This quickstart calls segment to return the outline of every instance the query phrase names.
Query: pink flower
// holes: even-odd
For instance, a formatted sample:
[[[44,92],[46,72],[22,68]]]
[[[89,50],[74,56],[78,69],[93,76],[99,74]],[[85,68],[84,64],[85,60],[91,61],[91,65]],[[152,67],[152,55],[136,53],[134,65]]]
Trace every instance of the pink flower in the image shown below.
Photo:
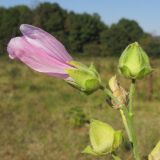
[[[39,72],[45,73],[51,76],[57,77],[63,79],[68,79],[69,75],[64,71],[67,69],[71,69],[74,67],[69,64],[69,62],[72,61],[72,58],[68,53],[63,45],[54,37],[41,29],[31,25],[25,24],[20,25],[20,30],[24,36],[12,38],[9,43],[7,49],[10,58],[13,59],[17,59],[21,61],[34,70],[38,71]]]
[[[17,59],[21,61],[34,70],[40,72],[56,77],[63,79],[68,83],[79,90],[85,93],[89,94],[100,88],[101,84],[101,82],[100,77],[94,66],[92,64],[89,68],[83,64],[73,60],[71,56],[68,53],[63,45],[55,38],[48,33],[39,28],[30,25],[24,24],[23,23],[20,27],[21,33],[22,31],[23,36],[11,39],[8,45],[7,50],[11,59]]]

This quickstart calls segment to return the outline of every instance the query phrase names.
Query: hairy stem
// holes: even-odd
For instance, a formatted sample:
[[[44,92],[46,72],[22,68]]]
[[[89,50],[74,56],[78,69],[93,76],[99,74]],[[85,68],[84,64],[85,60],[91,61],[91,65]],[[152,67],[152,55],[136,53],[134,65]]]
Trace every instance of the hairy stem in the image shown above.
[[[127,109],[127,108],[124,104],[122,107],[121,105],[120,112],[123,122],[124,125],[130,142],[132,144],[133,150],[134,159],[136,160],[140,160],[139,152],[137,142],[137,140],[134,128],[133,117],[134,116],[133,113],[133,99],[135,91],[135,80],[132,80],[132,81],[129,94],[129,109]],[[105,87],[100,88],[104,91],[106,95],[116,102],[119,103],[116,97],[114,97],[114,96],[110,90]]]
[[[133,152],[135,160],[140,160],[139,150],[138,149],[137,140],[134,127],[134,122],[133,107],[133,99],[135,92],[135,80],[132,80],[131,87],[130,85],[129,98],[129,108],[128,119],[128,123],[129,129],[131,133],[131,138],[132,136],[131,141],[131,143],[133,148]]]
[[[126,118],[126,116],[124,115],[126,115],[123,109],[120,109],[120,112],[124,126],[128,136],[130,142],[132,142],[132,134],[130,129],[128,125],[128,118]]]
[[[129,114],[133,114],[133,99],[135,92],[135,80],[133,79],[130,86],[129,97],[129,106],[128,104],[129,108]]]

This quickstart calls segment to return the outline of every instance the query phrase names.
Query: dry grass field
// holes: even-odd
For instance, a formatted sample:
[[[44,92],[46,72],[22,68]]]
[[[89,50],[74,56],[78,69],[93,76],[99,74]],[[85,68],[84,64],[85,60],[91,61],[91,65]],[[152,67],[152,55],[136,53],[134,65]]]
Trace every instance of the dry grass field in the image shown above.
[[[12,61],[5,57],[0,57],[0,159],[3,160],[96,160],[100,158],[95,158],[91,156],[81,154],[81,152],[89,142],[87,121],[92,118],[99,119],[112,125],[116,129],[120,129],[124,130],[119,111],[111,109],[105,101],[105,95],[100,91],[88,96],[87,96],[72,88],[63,81],[33,71],[20,62]],[[138,81],[137,86],[136,101],[134,110],[136,119],[135,124],[138,137],[138,141],[142,157],[145,159],[148,154],[160,138],[160,59],[152,60],[153,67],[157,68],[153,74],[153,89],[152,100],[148,100],[149,92],[149,77],[143,80]],[[104,82],[107,84],[110,77],[117,73],[117,67],[118,60],[113,58],[91,58],[84,57],[76,59],[87,64],[93,61],[99,71]],[[130,150],[126,139],[125,137],[122,146],[118,151],[123,160],[131,160],[131,155]],[[129,81],[118,75],[119,79],[123,86],[128,90]],[[110,156],[101,158],[103,160],[111,159]]]

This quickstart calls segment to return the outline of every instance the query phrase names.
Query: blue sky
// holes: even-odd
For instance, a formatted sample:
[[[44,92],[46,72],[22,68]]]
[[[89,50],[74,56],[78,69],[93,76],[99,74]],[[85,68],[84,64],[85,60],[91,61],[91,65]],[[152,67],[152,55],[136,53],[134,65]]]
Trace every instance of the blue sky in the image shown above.
[[[36,5],[40,2],[47,1],[52,2],[56,2],[60,4],[63,8],[68,10],[72,10],[79,13],[85,12],[90,13],[95,13],[95,12],[99,14],[104,22],[110,25],[111,24],[116,22],[122,17],[136,20],[144,30],[151,33],[155,35],[160,35],[160,0],[0,0],[0,6],[3,6],[8,7],[20,4],[25,4],[31,7],[37,6]]]

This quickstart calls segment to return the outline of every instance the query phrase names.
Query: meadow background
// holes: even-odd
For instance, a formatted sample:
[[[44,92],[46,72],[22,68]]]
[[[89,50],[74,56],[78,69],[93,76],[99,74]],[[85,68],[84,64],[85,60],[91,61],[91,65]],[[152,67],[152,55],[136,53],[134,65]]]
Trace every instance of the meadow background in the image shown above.
[[[100,91],[88,96],[82,94],[68,85],[63,81],[34,72],[19,62],[12,61],[5,57],[2,57],[0,65],[0,132],[0,156],[5,160],[58,160],[88,160],[99,159],[81,154],[81,152],[88,143],[89,145],[88,130],[88,120],[91,118],[99,119],[112,125],[116,129],[121,129],[123,126],[119,112],[108,106],[105,100],[105,95]],[[137,87],[138,91],[135,96],[137,100],[135,106],[136,128],[141,154],[145,160],[146,157],[159,139],[160,131],[159,132],[160,124],[160,96],[160,81],[159,83],[160,75],[160,70],[156,70],[153,73],[153,80],[154,78],[152,100],[148,100],[148,85],[150,85],[149,77],[143,80],[137,81]],[[104,82],[108,83],[109,78],[117,71],[117,65],[118,59],[114,58],[89,58],[76,58],[87,65],[90,62],[94,62],[100,73]],[[119,151],[123,159],[127,160],[131,159],[129,146],[125,137],[122,147]],[[120,76],[118,76],[121,83],[127,90],[128,88],[129,81],[124,79]],[[159,67],[159,59],[153,61],[155,68]],[[105,156],[104,159],[108,159]]]
[[[64,10],[58,4],[44,3],[31,10],[28,6],[19,6],[8,8],[0,7],[0,48],[1,52],[0,59],[0,158],[4,160],[95,160],[101,158],[95,158],[91,156],[81,154],[81,151],[89,144],[88,129],[88,123],[91,118],[99,119],[110,124],[116,129],[124,129],[119,112],[113,109],[106,103],[105,96],[100,90],[88,96],[84,95],[61,80],[56,79],[33,71],[20,62],[10,60],[6,53],[6,46],[8,41],[11,37],[19,35],[18,26],[22,23],[28,23],[36,25],[43,28],[61,40],[70,51],[76,60],[80,61],[88,65],[93,62],[98,70],[103,80],[107,86],[109,78],[117,74],[121,84],[128,90],[129,80],[125,79],[119,75],[117,71],[118,57],[129,42],[139,41],[149,54],[151,58],[152,65],[155,69],[152,75],[142,80],[137,81],[136,103],[135,104],[135,123],[141,155],[145,159],[160,138],[160,62],[159,54],[160,52],[160,37],[152,35],[143,31],[136,21],[125,19],[120,20],[118,23],[108,26],[101,21],[99,15],[78,14]],[[131,156],[130,147],[125,136],[122,146],[118,151],[123,160],[130,160]],[[107,160],[106,156],[101,159]],[[61,25],[62,21],[65,24]],[[108,160],[112,158],[108,157]]]

